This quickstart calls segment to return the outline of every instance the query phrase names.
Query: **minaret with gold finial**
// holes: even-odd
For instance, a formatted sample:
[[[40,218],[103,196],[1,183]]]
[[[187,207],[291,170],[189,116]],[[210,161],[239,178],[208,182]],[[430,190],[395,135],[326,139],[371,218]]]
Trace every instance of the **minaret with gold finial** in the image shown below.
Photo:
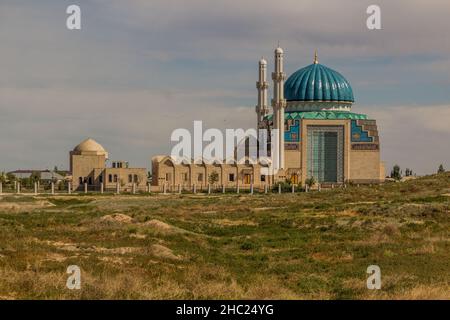
[[[318,53],[316,48],[314,56],[314,64],[318,64]]]

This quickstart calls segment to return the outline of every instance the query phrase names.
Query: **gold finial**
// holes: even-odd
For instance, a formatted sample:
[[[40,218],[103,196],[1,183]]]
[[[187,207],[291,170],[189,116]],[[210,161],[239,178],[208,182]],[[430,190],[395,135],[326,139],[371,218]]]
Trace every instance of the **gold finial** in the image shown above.
[[[315,53],[314,60],[314,64],[318,64],[318,53],[316,48]]]

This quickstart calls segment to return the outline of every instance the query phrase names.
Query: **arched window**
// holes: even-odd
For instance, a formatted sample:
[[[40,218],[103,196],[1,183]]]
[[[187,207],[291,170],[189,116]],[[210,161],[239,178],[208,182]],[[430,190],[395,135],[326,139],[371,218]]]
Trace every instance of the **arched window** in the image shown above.
[[[79,177],[79,184],[82,184],[83,182],[83,178],[81,177]]]
[[[108,178],[108,182],[111,183],[112,183],[113,179],[112,181],[112,174],[109,174]]]
[[[117,183],[118,182],[118,178],[117,175],[114,175],[114,182]]]
[[[133,177],[130,173],[128,177],[128,182],[131,183],[133,182]]]
[[[89,177],[88,180],[88,184],[91,185],[92,185],[92,177]]]
[[[134,182],[137,183],[138,183],[138,176],[136,175],[134,175]]]

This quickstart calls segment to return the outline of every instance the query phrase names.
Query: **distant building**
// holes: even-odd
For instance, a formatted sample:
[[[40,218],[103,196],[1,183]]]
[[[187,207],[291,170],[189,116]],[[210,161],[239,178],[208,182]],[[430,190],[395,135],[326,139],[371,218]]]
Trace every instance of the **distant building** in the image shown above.
[[[43,182],[52,182],[50,181],[59,182],[65,180],[65,176],[57,172],[49,170],[15,170],[7,173],[15,176],[16,178],[21,179],[27,179],[31,177],[35,173],[39,174],[40,178],[39,180]]]
[[[134,183],[137,190],[145,190],[147,183],[147,172],[146,168],[130,168],[128,162],[124,161],[113,161],[111,167],[107,167],[106,163],[108,159],[108,152],[98,143],[92,139],[86,139],[74,148],[70,153],[70,170],[72,178],[72,186],[73,190],[82,189],[86,183],[89,189],[99,190],[102,183],[105,189],[115,189],[119,183],[122,190],[126,191],[131,189]]]

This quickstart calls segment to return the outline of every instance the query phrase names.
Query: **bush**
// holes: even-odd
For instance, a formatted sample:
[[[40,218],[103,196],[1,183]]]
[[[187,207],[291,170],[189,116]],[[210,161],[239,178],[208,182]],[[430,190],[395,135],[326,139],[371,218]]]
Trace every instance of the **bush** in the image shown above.
[[[274,184],[272,188],[272,189],[274,192],[278,192],[279,189],[279,185],[281,185],[281,191],[284,192],[291,192],[291,184],[287,182],[279,182],[275,184]]]

